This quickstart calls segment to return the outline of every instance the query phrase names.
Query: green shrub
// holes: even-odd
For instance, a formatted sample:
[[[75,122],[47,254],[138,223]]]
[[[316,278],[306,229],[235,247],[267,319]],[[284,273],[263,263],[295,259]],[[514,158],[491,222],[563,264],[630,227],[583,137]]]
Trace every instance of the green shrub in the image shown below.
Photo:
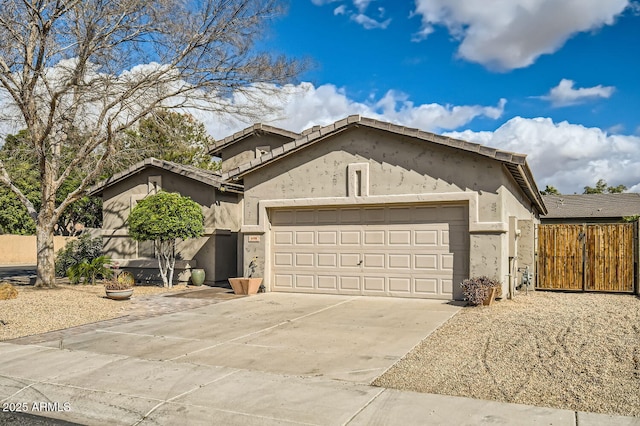
[[[102,279],[111,277],[113,273],[110,267],[105,265],[110,263],[110,258],[106,256],[100,256],[90,261],[85,260],[72,266],[67,270],[67,274],[72,284],[78,284],[81,282],[85,284],[90,283],[91,285],[95,285],[96,279],[101,278]]]
[[[500,282],[482,275],[481,277],[475,277],[466,279],[460,284],[462,288],[465,299],[472,305],[479,305],[483,303],[486,298],[490,295],[491,288],[496,287],[500,287]]]
[[[68,270],[74,266],[84,262],[90,263],[95,259],[103,255],[102,250],[103,246],[101,238],[93,238],[88,234],[83,234],[76,240],[69,241],[64,248],[58,251],[55,262],[55,268],[56,276],[61,277],[66,276]]]

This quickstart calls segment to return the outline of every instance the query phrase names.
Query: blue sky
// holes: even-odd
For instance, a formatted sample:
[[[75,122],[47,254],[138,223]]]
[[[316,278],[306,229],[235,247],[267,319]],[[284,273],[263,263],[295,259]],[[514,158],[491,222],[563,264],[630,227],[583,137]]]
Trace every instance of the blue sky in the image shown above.
[[[640,0],[281,0],[290,5],[286,14],[268,22],[257,49],[310,61],[310,68],[296,82],[285,86],[259,86],[216,101],[213,108],[233,104],[232,110],[252,111],[266,103],[272,108],[261,112],[261,122],[298,132],[313,125],[326,125],[354,113],[526,155],[540,189],[551,184],[564,193],[582,193],[585,185],[593,186],[601,177],[611,185],[625,184],[631,191],[640,192],[640,59]],[[204,123],[212,136],[218,140],[253,124],[245,117],[187,110]],[[0,135],[19,130],[19,120],[0,121]],[[7,94],[0,91],[0,106],[10,104]],[[159,64],[138,64],[135,68],[155,67]]]
[[[584,185],[593,185],[599,177],[640,192],[640,56],[637,51],[640,40],[640,6],[627,0],[364,0],[295,0],[290,2],[287,15],[279,18],[270,26],[260,48],[309,60],[312,66],[286,96],[281,116],[266,121],[295,131],[316,124],[327,124],[353,112],[526,154],[541,189],[550,183],[566,193],[582,192]],[[209,126],[218,132],[238,129]]]

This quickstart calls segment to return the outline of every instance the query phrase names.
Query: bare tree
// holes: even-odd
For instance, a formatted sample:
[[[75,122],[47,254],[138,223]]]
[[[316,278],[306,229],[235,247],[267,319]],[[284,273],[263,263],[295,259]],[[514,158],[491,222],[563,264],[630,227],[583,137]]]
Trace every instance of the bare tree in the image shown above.
[[[0,0],[0,98],[9,99],[15,110],[4,107],[0,112],[0,120],[16,113],[20,121],[15,125],[28,131],[29,150],[37,161],[41,187],[42,205],[38,210],[18,187],[5,164],[0,162],[0,181],[15,193],[36,222],[37,248],[37,286],[55,286],[53,239],[54,225],[65,208],[80,198],[108,165],[123,154],[120,135],[157,107],[174,108],[199,108],[228,113],[258,114],[268,91],[294,79],[304,67],[300,62],[255,51],[254,45],[269,20],[284,11],[277,0]],[[56,203],[56,194],[68,177],[76,173],[83,175],[80,184],[60,202]],[[241,109],[231,99],[239,96],[258,108],[251,110]]]

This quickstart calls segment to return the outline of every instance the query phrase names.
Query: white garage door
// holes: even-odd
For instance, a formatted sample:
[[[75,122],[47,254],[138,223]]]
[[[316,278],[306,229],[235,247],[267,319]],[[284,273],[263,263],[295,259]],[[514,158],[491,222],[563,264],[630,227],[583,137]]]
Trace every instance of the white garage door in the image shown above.
[[[278,291],[358,295],[374,295],[449,299],[453,297],[454,289],[467,275],[469,253],[467,208],[459,205],[413,206],[386,207],[346,207],[307,209],[280,209],[269,212],[272,224],[271,247],[271,290]]]

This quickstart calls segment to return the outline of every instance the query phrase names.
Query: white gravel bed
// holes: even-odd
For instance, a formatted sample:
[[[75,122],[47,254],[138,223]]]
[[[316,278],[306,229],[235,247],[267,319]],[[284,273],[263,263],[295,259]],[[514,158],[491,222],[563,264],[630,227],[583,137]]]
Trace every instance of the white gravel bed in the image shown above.
[[[0,341],[52,331],[123,316],[131,306],[131,300],[117,301],[106,298],[103,285],[67,285],[63,284],[54,289],[37,289],[32,286],[16,286],[19,293],[17,299],[0,300]],[[170,289],[157,286],[136,286],[134,290],[134,297],[146,295],[185,290],[186,285],[178,285]]]
[[[513,301],[505,300],[488,307],[466,307],[420,344],[384,374],[374,381],[374,385],[404,390],[468,397],[581,411],[640,417],[640,299],[630,295],[534,292],[517,296]]]

